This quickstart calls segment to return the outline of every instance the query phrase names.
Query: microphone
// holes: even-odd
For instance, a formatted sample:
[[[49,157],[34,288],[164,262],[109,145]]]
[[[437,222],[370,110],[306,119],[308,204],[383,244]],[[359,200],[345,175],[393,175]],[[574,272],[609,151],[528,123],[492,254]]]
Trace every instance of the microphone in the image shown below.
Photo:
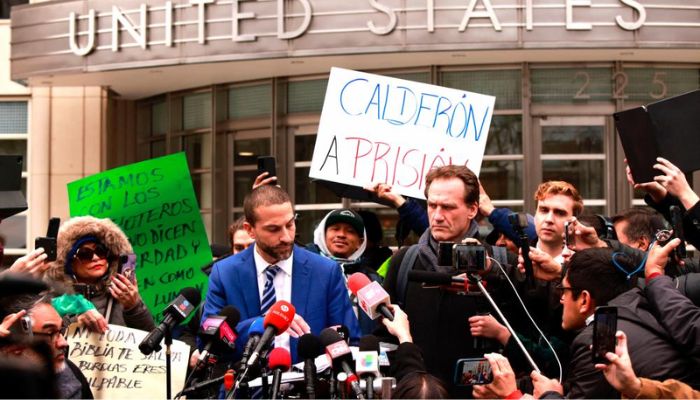
[[[311,333],[308,333],[301,336],[297,345],[297,355],[298,360],[304,360],[304,370],[303,368],[306,393],[309,399],[315,399],[315,393],[316,371],[315,358],[322,354],[321,345],[319,339]]]
[[[361,338],[359,344],[359,351],[356,355],[356,372],[366,383],[366,388],[367,398],[371,400],[374,396],[373,389],[373,381],[375,377],[381,377],[379,370],[379,339],[373,335],[366,335]]]
[[[281,382],[282,373],[288,371],[291,367],[291,356],[288,350],[284,348],[276,347],[269,353],[268,366],[273,372],[273,376],[272,385],[270,393],[270,399],[277,399],[279,394],[279,390]]]
[[[408,274],[408,281],[420,282],[429,284],[433,285],[448,286],[454,284],[452,283],[463,285],[466,279],[444,273],[428,271],[410,271]]]
[[[220,315],[210,316],[202,322],[199,334],[200,338],[207,341],[205,347],[200,355],[195,368],[200,368],[203,363],[210,357],[210,352],[213,346],[217,354],[226,351],[222,344],[223,343],[230,349],[235,349],[235,342],[237,335],[235,331],[235,327],[238,323],[240,319],[240,312],[234,306],[227,305],[220,311]]]
[[[256,362],[260,355],[260,353],[268,348],[275,336],[285,332],[291,324],[295,315],[295,307],[290,303],[281,299],[272,305],[264,319],[263,323],[265,330],[250,356],[245,365],[248,368]]]
[[[0,278],[0,299],[6,297],[24,294],[28,294],[39,293],[48,289],[47,284],[42,281],[20,273],[4,273]]]
[[[211,386],[220,385],[223,381],[225,385],[227,382],[231,382],[231,386],[234,379],[234,375],[233,370],[229,369],[225,374],[217,378],[212,379],[200,382],[182,390],[176,397],[185,396],[203,389],[207,388]]]
[[[160,351],[162,347],[160,343],[166,332],[170,332],[172,328],[188,317],[196,308],[200,304],[201,298],[199,291],[191,287],[186,287],[181,290],[179,294],[166,308],[162,313],[165,317],[158,327],[149,333],[142,341],[139,345],[139,349],[144,355],[148,355],[155,351]]]
[[[351,275],[348,279],[348,286],[351,291],[358,299],[358,303],[360,307],[372,320],[376,319],[381,315],[393,322],[394,317],[393,313],[387,306],[390,302],[390,296],[378,282],[370,282],[369,278],[363,273],[358,272]]]
[[[346,381],[350,383],[353,391],[357,399],[364,400],[364,396],[360,387],[357,377],[350,364],[353,360],[351,351],[348,345],[334,329],[330,328],[325,328],[320,335],[320,341],[332,363],[332,367],[336,374],[342,371],[347,375]]]
[[[523,259],[527,279],[530,285],[534,284],[534,276],[532,260],[530,259],[529,254],[530,249],[528,243],[529,239],[525,230],[528,226],[527,214],[522,213],[512,213],[507,217],[514,231],[518,234],[519,240],[518,247],[520,248]],[[568,226],[564,225],[566,229]]]
[[[261,317],[257,317],[250,326],[248,330],[248,340],[245,345],[242,356],[240,365],[242,369],[246,365],[249,357],[253,350],[257,345],[264,330],[264,324],[263,326],[264,319]]]

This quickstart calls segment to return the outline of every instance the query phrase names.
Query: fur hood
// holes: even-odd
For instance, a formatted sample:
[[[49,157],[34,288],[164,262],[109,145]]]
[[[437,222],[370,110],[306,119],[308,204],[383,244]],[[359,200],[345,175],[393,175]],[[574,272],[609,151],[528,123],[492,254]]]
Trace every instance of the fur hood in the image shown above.
[[[113,222],[108,218],[100,219],[90,216],[85,216],[81,217],[74,217],[64,223],[59,230],[57,240],[57,259],[50,268],[48,272],[48,277],[56,281],[68,283],[73,283],[73,277],[65,274],[65,265],[70,251],[74,244],[80,239],[86,236],[94,236],[104,245],[108,248],[111,254],[118,256],[133,253],[132,247],[127,237],[121,229]],[[107,275],[110,276],[116,273],[119,263],[119,256],[110,262]]]

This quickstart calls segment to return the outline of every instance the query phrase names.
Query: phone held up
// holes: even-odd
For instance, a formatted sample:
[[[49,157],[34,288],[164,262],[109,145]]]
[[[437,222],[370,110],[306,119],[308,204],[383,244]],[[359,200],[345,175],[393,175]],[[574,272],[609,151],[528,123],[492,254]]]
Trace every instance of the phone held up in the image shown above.
[[[268,172],[268,176],[265,178],[275,177],[277,176],[276,171],[276,161],[275,157],[271,156],[262,156],[257,158],[258,174],[259,175],[265,172]],[[274,185],[276,183],[270,183]]]
[[[136,275],[135,271],[136,265],[136,255],[132,253],[121,257],[121,263],[119,268],[119,272],[127,278],[131,283],[136,284]]]
[[[609,352],[615,353],[616,342],[617,320],[617,308],[609,306],[596,307],[594,318],[593,337],[592,353],[594,363],[608,364],[609,362],[605,355]]]
[[[485,358],[466,358],[457,360],[455,369],[454,384],[458,386],[464,386],[490,384],[493,380],[493,375],[489,361]]]
[[[35,238],[35,249],[39,248],[43,248],[46,255],[47,255],[46,262],[56,261],[57,251],[57,236],[60,224],[60,218],[54,218],[56,217],[50,219],[47,231],[46,237],[39,237]]]
[[[33,335],[31,318],[27,314],[17,320],[15,323],[10,326],[9,330],[12,335],[19,337],[32,337]]]

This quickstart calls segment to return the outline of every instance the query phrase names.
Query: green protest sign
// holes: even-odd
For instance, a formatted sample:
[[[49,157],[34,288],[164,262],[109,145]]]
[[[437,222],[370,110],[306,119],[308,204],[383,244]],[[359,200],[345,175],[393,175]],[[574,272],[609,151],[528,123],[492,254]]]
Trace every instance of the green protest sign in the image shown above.
[[[117,168],[87,177],[68,184],[70,211],[71,217],[89,215],[101,218],[108,217],[118,224],[128,237],[137,256],[137,274],[141,296],[158,321],[162,317],[158,314],[184,287],[193,287],[205,294],[208,279],[200,268],[212,260],[212,256],[184,153],[178,153]]]

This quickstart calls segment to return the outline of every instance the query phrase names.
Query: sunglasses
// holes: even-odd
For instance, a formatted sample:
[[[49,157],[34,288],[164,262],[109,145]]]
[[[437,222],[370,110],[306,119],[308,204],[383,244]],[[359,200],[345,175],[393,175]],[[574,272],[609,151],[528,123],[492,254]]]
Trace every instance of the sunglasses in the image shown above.
[[[75,258],[84,262],[91,261],[96,254],[99,259],[105,259],[109,257],[110,253],[108,249],[103,245],[98,245],[93,249],[87,247],[83,247],[78,250],[75,255]]]

